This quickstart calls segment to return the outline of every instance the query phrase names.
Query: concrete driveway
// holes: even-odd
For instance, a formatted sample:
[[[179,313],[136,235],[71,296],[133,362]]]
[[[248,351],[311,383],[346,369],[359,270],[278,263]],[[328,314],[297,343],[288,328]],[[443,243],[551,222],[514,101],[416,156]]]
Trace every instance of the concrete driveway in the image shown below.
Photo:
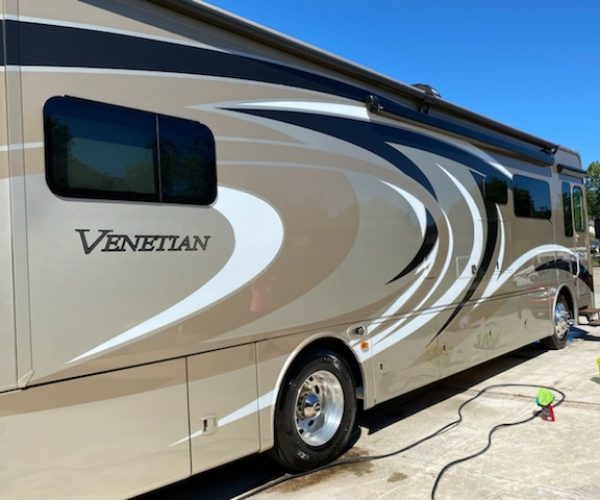
[[[600,354],[600,331],[583,327],[573,331],[569,345],[563,351],[545,351],[541,346],[531,346],[448,379],[411,402],[394,408],[390,405],[369,414],[364,425],[375,425],[371,434],[365,432],[348,455],[377,454],[406,446],[454,419],[459,405],[485,386],[504,383],[529,383],[555,386],[567,394],[567,401],[556,410],[556,422],[552,423],[537,419],[521,426],[501,429],[494,436],[491,449],[482,456],[450,469],[440,482],[436,499],[518,499],[533,498],[556,499],[600,499],[600,381],[596,360]],[[470,454],[486,446],[488,431],[496,424],[524,419],[535,410],[535,389],[501,388],[485,394],[465,407],[463,424],[401,455],[383,460],[334,469],[288,482],[255,497],[296,499],[315,498],[379,499],[384,498],[429,499],[435,478],[446,463]]]
[[[450,469],[441,481],[435,499],[600,499],[600,380],[596,360],[600,355],[600,328],[580,327],[572,331],[568,346],[562,351],[547,351],[537,343],[452,377],[410,399],[400,398],[366,413],[361,420],[362,434],[348,456],[379,454],[406,446],[456,418],[459,405],[485,386],[503,383],[529,383],[555,386],[567,394],[567,401],[556,410],[556,423],[545,422],[538,418],[521,426],[501,429],[495,434],[491,449],[482,456]],[[488,431],[496,424],[524,419],[535,410],[535,389],[494,389],[468,405],[464,411],[464,423],[401,455],[378,461],[344,466],[290,481],[256,496],[260,499],[283,498],[287,500],[312,498],[325,499],[429,499],[435,478],[446,463],[470,454],[486,446]],[[252,456],[151,494],[147,498],[231,498],[284,474],[265,457]]]

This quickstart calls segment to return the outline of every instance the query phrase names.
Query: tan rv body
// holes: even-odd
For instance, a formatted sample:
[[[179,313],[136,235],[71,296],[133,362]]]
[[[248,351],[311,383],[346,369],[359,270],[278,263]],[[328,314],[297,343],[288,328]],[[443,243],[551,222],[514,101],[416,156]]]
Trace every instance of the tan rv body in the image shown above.
[[[582,276],[589,263],[587,232],[565,236],[562,185],[581,186],[583,176],[578,156],[569,150],[547,148],[499,124],[471,121],[437,98],[423,110],[427,96],[346,63],[307,47],[310,57],[302,58],[299,44],[231,17],[244,28],[237,32],[209,19],[217,10],[193,3],[102,0],[0,0],[6,44],[0,103],[0,327],[0,496],[9,498],[128,497],[273,446],[274,407],[287,370],[301,352],[319,344],[335,350],[354,368],[358,395],[366,408],[553,334],[553,311],[559,294],[567,295],[576,318],[578,309],[592,305],[593,295]],[[205,206],[62,197],[52,192],[47,183],[43,112],[46,101],[57,96],[68,96],[192,120],[208,126],[215,137],[218,185],[216,202]],[[515,217],[512,189],[505,204],[486,205],[475,174],[479,165],[510,179],[519,174],[549,183],[551,219]],[[345,86],[394,102],[422,116],[455,124],[455,130],[385,112],[346,95]],[[181,69],[174,63],[181,53],[196,58],[235,56],[223,62],[226,72]],[[476,137],[482,132],[524,148],[541,151],[550,161],[538,161]],[[255,79],[231,66],[243,58],[257,75]],[[151,65],[172,49],[173,68]],[[316,80],[339,83],[340,92],[327,92]],[[576,262],[571,269],[551,264],[559,261]],[[131,56],[118,51],[131,45]],[[125,236],[138,242],[128,248]],[[468,124],[471,136],[460,131]]]

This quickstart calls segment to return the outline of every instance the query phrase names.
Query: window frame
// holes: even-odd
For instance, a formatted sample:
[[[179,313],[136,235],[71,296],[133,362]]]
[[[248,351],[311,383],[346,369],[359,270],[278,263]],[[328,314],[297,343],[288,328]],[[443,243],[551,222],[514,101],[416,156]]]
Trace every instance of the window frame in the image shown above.
[[[46,181],[52,193],[61,197],[68,198],[114,201],[122,201],[177,204],[184,205],[209,206],[215,202],[218,188],[216,166],[216,146],[213,133],[210,128],[198,121],[119,105],[68,96],[53,96],[46,101],[43,108],[44,148],[45,170]],[[52,171],[55,167],[53,159],[53,137],[48,123],[51,117],[51,107],[58,101],[79,102],[85,104],[103,106],[107,108],[152,116],[154,120],[154,143],[152,147],[152,168],[154,179],[154,193],[143,193],[123,190],[117,191],[88,188],[74,188],[57,181]],[[161,117],[189,123],[199,127],[204,135],[203,139],[207,139],[212,150],[208,152],[209,160],[208,165],[202,165],[198,167],[209,171],[202,173],[203,178],[208,176],[209,188],[209,196],[205,199],[192,199],[164,200],[162,188],[162,170],[160,153],[161,143],[159,124]]]

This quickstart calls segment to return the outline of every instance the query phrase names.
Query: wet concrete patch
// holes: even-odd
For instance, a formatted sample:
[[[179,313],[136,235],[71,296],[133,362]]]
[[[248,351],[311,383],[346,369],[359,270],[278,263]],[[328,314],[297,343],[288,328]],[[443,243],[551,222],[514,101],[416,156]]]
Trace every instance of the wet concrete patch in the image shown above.
[[[273,489],[274,492],[281,493],[288,493],[300,491],[305,488],[335,477],[352,474],[357,477],[361,477],[370,472],[373,468],[373,463],[365,461],[341,465],[305,476],[288,481]],[[368,455],[368,451],[364,449],[355,447],[345,454],[342,459],[349,459]]]
[[[387,478],[387,482],[398,482],[404,480],[408,478],[408,475],[401,472],[394,472]]]

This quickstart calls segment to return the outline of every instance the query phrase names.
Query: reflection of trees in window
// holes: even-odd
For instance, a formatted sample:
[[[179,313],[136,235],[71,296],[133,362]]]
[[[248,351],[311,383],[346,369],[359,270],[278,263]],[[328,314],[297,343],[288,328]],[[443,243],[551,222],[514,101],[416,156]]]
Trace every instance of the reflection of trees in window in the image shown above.
[[[67,196],[208,204],[215,200],[216,192],[216,180],[214,139],[209,129],[197,122],[68,97],[54,97],[47,102],[44,109],[45,131],[47,142],[47,169],[49,182],[54,192]],[[159,193],[159,175],[164,189]]]
[[[529,217],[533,212],[533,200],[529,191],[523,188],[515,187],[514,191],[515,215]]]
[[[574,210],[575,222],[575,230],[578,232],[584,232],[585,228],[583,210],[583,195],[580,187],[575,187],[573,191]]]
[[[68,126],[62,123],[57,118],[47,117],[45,121],[46,129],[52,139],[48,146],[51,152],[51,161],[53,165],[53,172],[56,179],[65,184],[69,183],[68,182],[67,161],[69,156],[69,152],[72,139]]]
[[[484,190],[486,199],[492,202],[502,204],[506,204],[508,199],[508,188],[506,182],[502,179],[493,176],[489,176],[485,179]]]
[[[570,186],[568,182],[562,182],[562,194],[563,210],[564,222],[565,236],[569,237],[573,236],[573,227],[571,199],[571,195]]]
[[[523,176],[519,176],[515,175],[513,179],[514,185],[513,190],[515,215],[525,217],[551,219],[551,204],[549,187],[546,182]]]
[[[161,116],[159,120],[160,140],[160,163],[163,201],[193,202],[199,199],[205,200],[214,198],[214,187],[216,183],[214,172],[214,147],[212,136],[206,127],[194,122]]]

